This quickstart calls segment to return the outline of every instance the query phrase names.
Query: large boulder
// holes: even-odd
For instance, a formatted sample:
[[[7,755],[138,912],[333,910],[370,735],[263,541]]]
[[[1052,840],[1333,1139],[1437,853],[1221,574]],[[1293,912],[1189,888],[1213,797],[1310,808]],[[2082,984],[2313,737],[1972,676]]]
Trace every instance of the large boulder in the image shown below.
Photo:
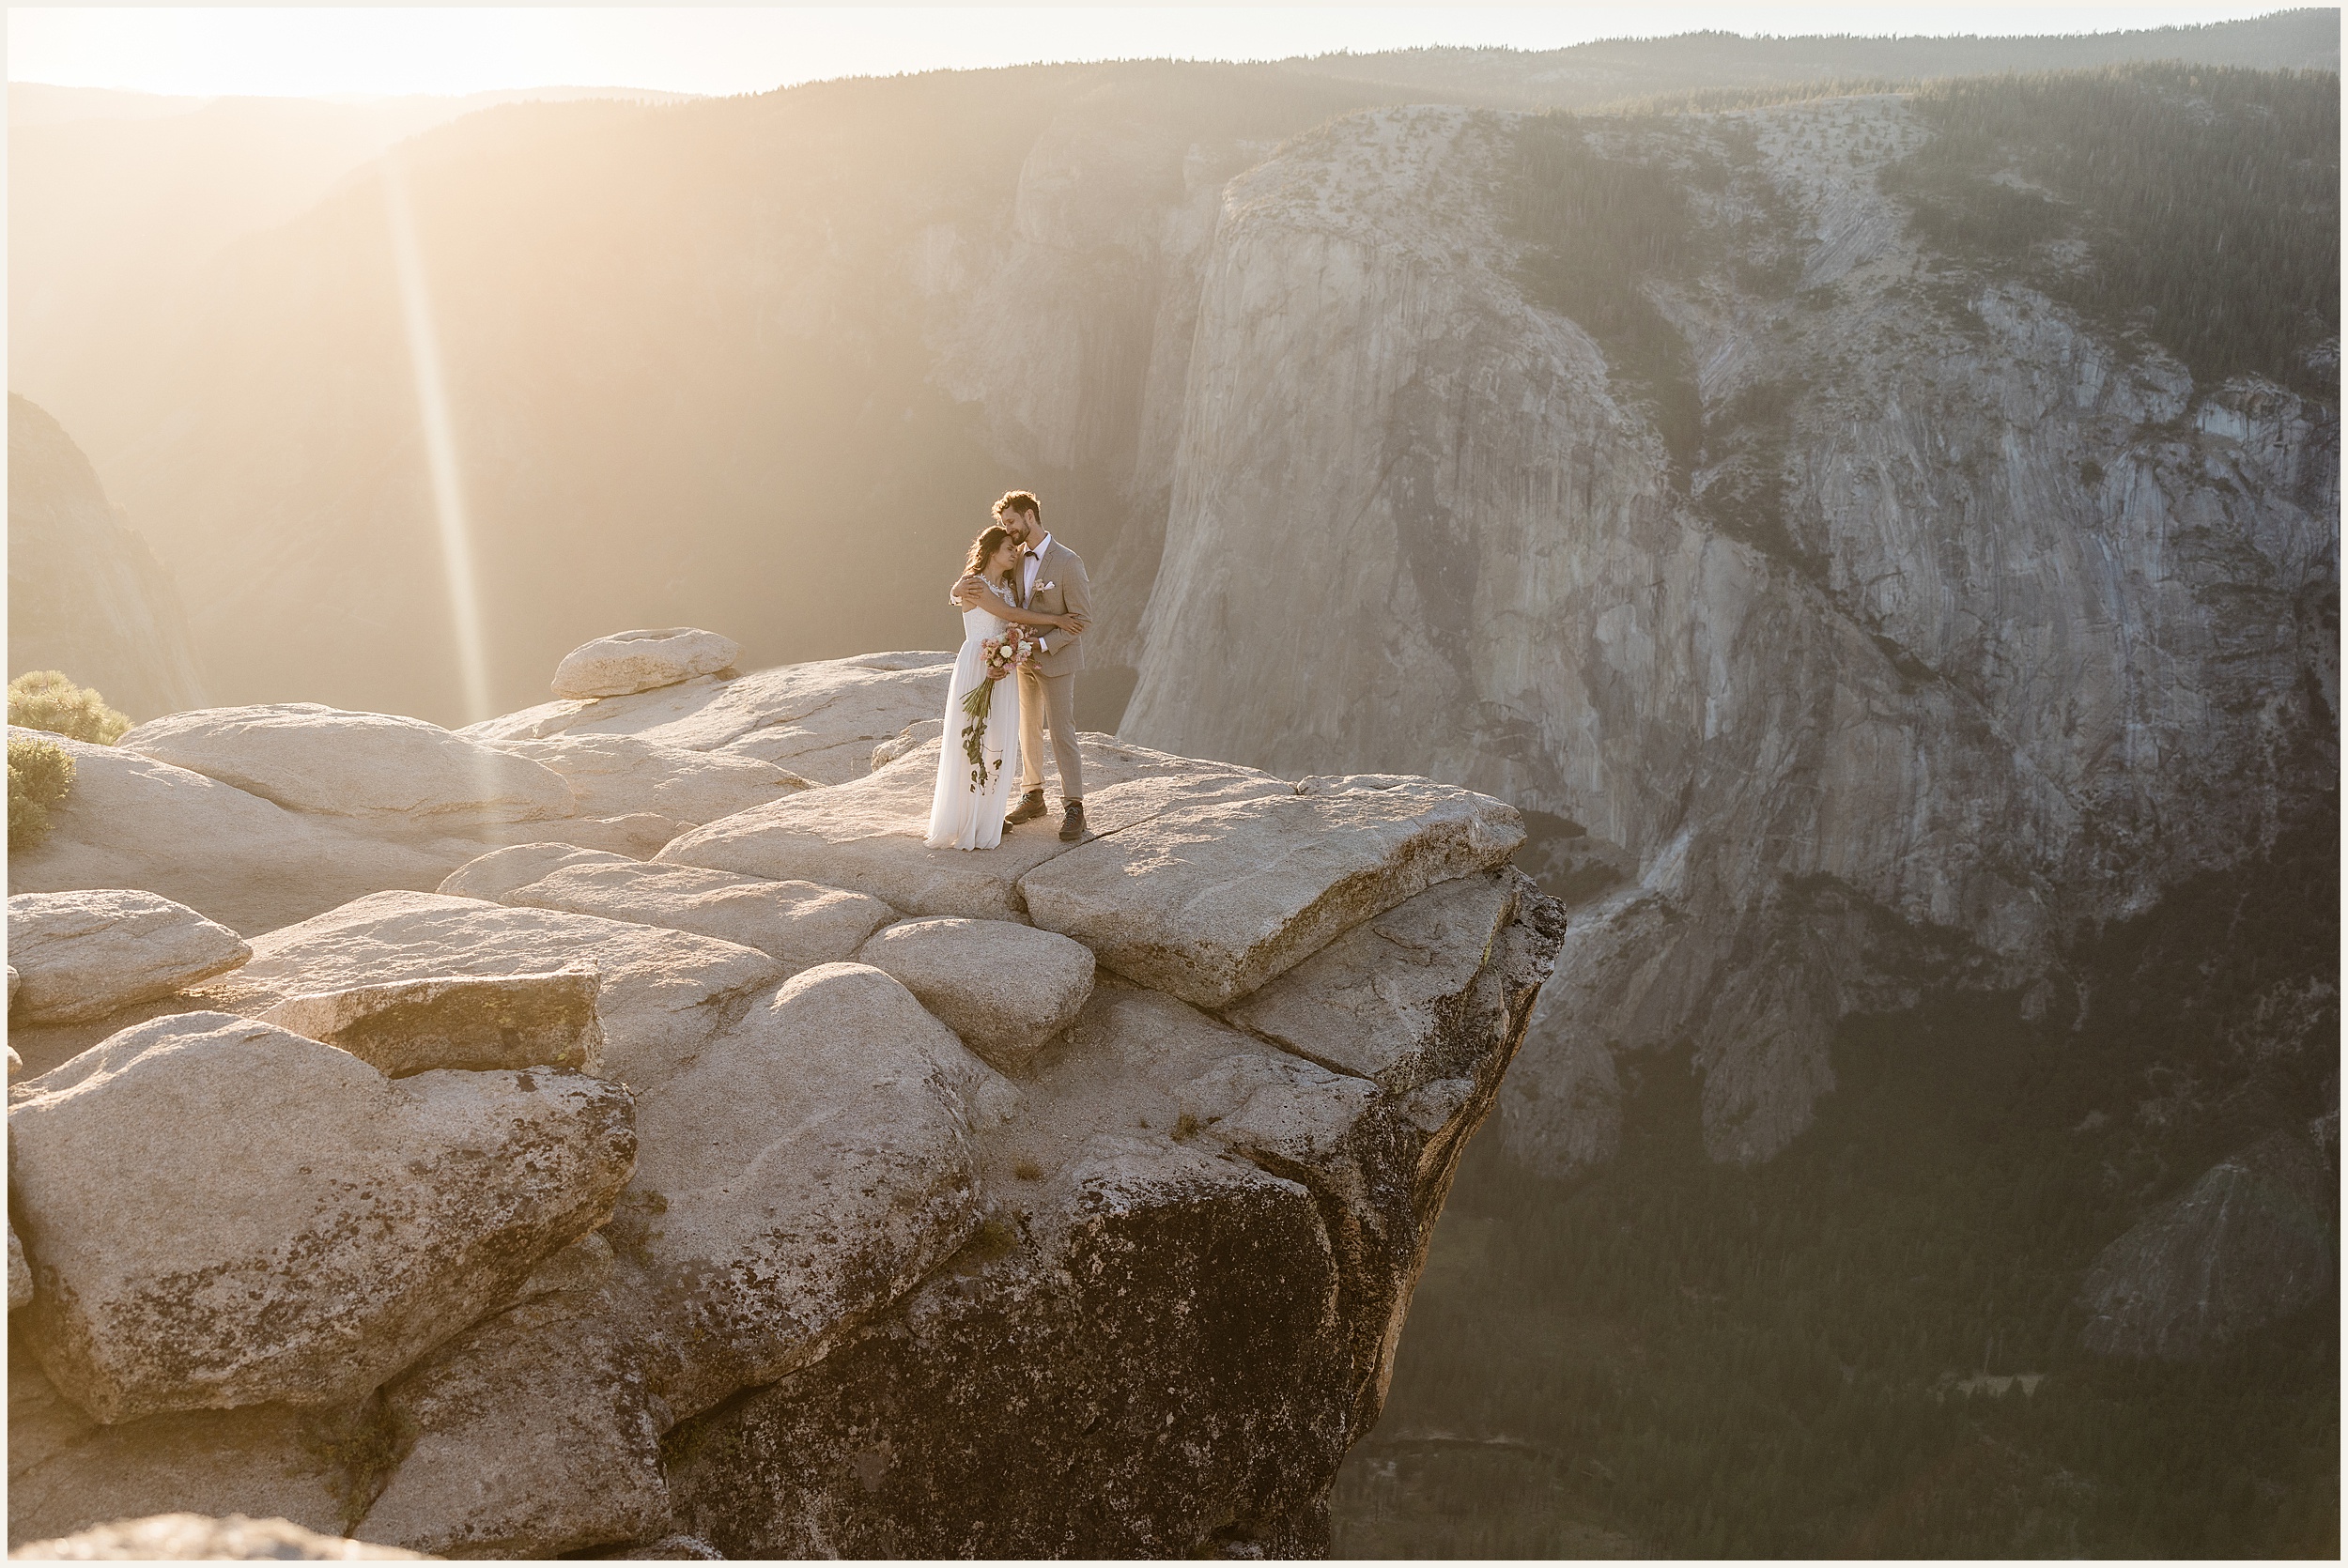
[[[154,893],[126,888],[14,895],[8,899],[8,949],[20,987],[10,1004],[10,1015],[28,1022],[86,1022],[106,1017],[130,1005],[174,993],[245,963],[252,949],[235,931],[206,918],[194,910]]]
[[[314,1530],[340,1533],[356,1486],[364,1484],[345,1458],[382,1450],[389,1436],[375,1428],[365,1407],[297,1408],[277,1403],[231,1410],[170,1413],[110,1425],[99,1423],[58,1392],[28,1348],[12,1343],[8,1361],[8,1537],[20,1555],[38,1550],[20,1544],[62,1536],[130,1516],[180,1512],[232,1513],[288,1520]]]
[[[511,906],[554,910],[689,931],[755,948],[776,958],[790,972],[848,958],[876,930],[896,918],[896,911],[877,898],[799,881],[774,881],[690,867],[629,863],[573,863],[501,896],[501,901]]]
[[[993,1260],[932,1280],[860,1341],[728,1406],[672,1437],[671,1482],[685,1526],[732,1557],[1134,1558],[1192,1555],[1309,1556],[1326,1553],[1326,1526],[1314,1510],[1347,1445],[1345,1350],[1335,1327],[1339,1281],[1311,1193],[1302,1185],[1239,1161],[1154,1138],[1102,1134],[1082,1144],[1053,1185],[1054,1221],[1027,1230],[1007,1222]]]
[[[2338,1288],[2336,1177],[2315,1148],[2291,1132],[2275,1132],[2210,1169],[2189,1191],[2161,1206],[2104,1249],[2087,1273],[2078,1302],[2092,1314],[2081,1337],[2087,1348],[2107,1355],[2189,1361],[2217,1355],[2256,1330],[2324,1299]]]
[[[929,848],[924,843],[941,743],[931,742],[863,778],[746,811],[686,835],[664,848],[657,859],[775,879],[796,878],[870,893],[910,914],[996,920],[1024,920],[1027,912],[1018,886],[1021,876],[1069,851],[1047,822],[1008,831],[997,850],[976,852]],[[1088,735],[1081,742],[1087,774],[1087,816],[1093,834],[1113,835],[1187,804],[1293,794],[1292,785],[1261,773],[1125,746],[1107,736]]]
[[[558,773],[570,784],[579,815],[599,819],[648,812],[687,824],[704,823],[811,787],[809,780],[791,771],[750,757],[691,750],[630,735],[588,734],[488,742],[498,749],[529,759]]]
[[[505,976],[544,972],[549,964],[593,968],[603,980],[595,1008],[604,1038],[604,1074],[641,1089],[698,1051],[783,977],[783,966],[764,953],[730,943],[665,929],[549,911],[506,908],[466,898],[394,891],[373,896],[255,939],[255,958],[220,992],[225,1004],[257,1014],[291,997],[453,976]]]
[[[980,1137],[982,1171],[1000,1207],[969,1249],[820,1360],[720,1405],[669,1435],[669,1480],[681,1523],[733,1556],[843,1555],[965,1556],[1310,1555],[1327,1550],[1326,1492],[1346,1445],[1376,1423],[1411,1293],[1461,1150],[1488,1113],[1560,940],[1556,907],[1511,869],[1498,896],[1513,912],[1476,937],[1438,997],[1417,975],[1428,955],[1397,946],[1391,1016],[1371,1033],[1392,1061],[1424,1063],[1398,1087],[1302,1059],[1170,997],[1103,976],[1074,1026],[1025,1068],[1025,1112]],[[1397,926],[1420,932],[1460,919],[1456,908]],[[1440,885],[1418,899],[1450,905],[1459,894]],[[1374,987],[1351,998],[1369,1009],[1383,1006]],[[1438,1063],[1460,1076],[1425,1079]]]
[[[767,1382],[821,1355],[860,1318],[888,1304],[960,1247],[981,1221],[972,1134],[974,1105],[994,1074],[898,982],[864,964],[824,964],[791,978],[770,1001],[641,1099],[639,1115],[643,1155],[612,1238],[650,1276],[686,1293],[663,1312],[670,1360],[659,1375],[664,1397],[679,1417],[703,1408],[742,1387]]]
[[[1225,1006],[1305,960],[1344,932],[1437,883],[1490,869],[1506,859],[1525,835],[1515,808],[1489,796],[1421,780],[1343,779],[1301,792],[1185,807],[1076,848],[1023,875],[1019,886],[1033,923],[1077,938],[1118,973],[1207,1007]]]
[[[1353,930],[1226,1009],[1229,1020],[1273,1042],[1398,1092],[1430,1082],[1470,1075],[1488,1049],[1494,1021],[1464,1004],[1497,936],[1517,913],[1526,879],[1509,867],[1442,883]],[[1544,916],[1561,921],[1543,899]]]
[[[50,834],[36,849],[9,853],[8,874],[11,893],[134,887],[162,894],[245,934],[309,917],[350,899],[386,888],[433,888],[456,866],[480,853],[480,846],[442,841],[384,841],[358,832],[349,821],[297,814],[230,785],[118,746],[99,746],[10,727],[9,737],[44,739],[64,748],[75,762],[74,787],[52,810]]]
[[[397,981],[290,997],[262,1012],[260,1021],[346,1051],[394,1079],[438,1068],[489,1070],[548,1067],[595,1074],[601,1066],[602,1036],[595,1010],[602,980],[592,969],[581,967],[533,974],[489,976],[446,976]]]
[[[597,638],[574,650],[561,661],[551,684],[557,698],[579,699],[623,696],[667,686],[730,668],[741,653],[740,645],[729,638],[695,627],[630,630]]]
[[[171,715],[137,727],[119,739],[118,746],[219,780],[292,810],[360,819],[389,815],[409,819],[448,813],[515,822],[572,815],[571,787],[554,771],[412,717],[337,710],[311,702],[200,710]]]
[[[467,727],[463,734],[490,741],[629,734],[658,744],[773,763],[819,784],[836,784],[868,773],[873,747],[918,720],[937,721],[944,711],[954,656],[951,653],[913,652],[872,654],[776,668],[727,681],[709,675],[631,696],[558,701]]]
[[[1095,964],[1090,951],[1071,939],[1016,923],[940,917],[902,922],[873,934],[856,957],[898,979],[972,1050],[997,1068],[1013,1071],[1074,1021],[1093,988]]]
[[[433,1072],[394,1082],[348,1053],[249,1019],[197,1012],[135,1025],[31,1084],[9,1109],[11,1207],[33,1261],[38,1289],[25,1319],[42,1364],[68,1395],[102,1420],[267,1403],[327,1404],[358,1396],[505,1298],[543,1256],[604,1221],[635,1161],[629,1096],[617,1086],[575,1074]]]
[[[601,1278],[610,1274],[610,1250],[604,1247],[598,1268],[570,1289],[538,1296],[471,1327],[394,1380],[383,1392],[393,1421],[413,1442],[361,1527],[370,1538],[443,1556],[547,1559],[586,1546],[657,1536],[667,1531],[671,1508],[660,1465],[659,1421],[632,1349],[602,1309]]]

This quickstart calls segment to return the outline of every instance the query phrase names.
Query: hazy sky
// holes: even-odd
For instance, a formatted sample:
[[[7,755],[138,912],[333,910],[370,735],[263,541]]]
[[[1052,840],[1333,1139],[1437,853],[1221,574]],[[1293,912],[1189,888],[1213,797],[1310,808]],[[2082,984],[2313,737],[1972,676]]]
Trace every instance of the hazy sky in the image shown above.
[[[1607,37],[1664,35],[1710,27],[1745,33],[1990,34],[2091,32],[2251,17],[2278,8],[2266,3],[2059,0],[2030,4],[1918,0],[1899,6],[1764,0],[1729,4],[1661,0],[1634,5],[1159,6],[719,8],[9,8],[8,79],[192,95],[456,93],[502,87],[606,84],[721,95],[838,76],[1059,60],[1164,56],[1242,59],[1439,44],[1554,48]]]

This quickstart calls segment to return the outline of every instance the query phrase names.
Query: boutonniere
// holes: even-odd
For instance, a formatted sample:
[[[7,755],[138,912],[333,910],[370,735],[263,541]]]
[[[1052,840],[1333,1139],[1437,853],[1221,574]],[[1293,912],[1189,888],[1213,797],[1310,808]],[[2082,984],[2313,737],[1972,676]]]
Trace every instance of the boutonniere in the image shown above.
[[[1057,582],[1046,581],[1037,585],[1036,592],[1057,589]]]

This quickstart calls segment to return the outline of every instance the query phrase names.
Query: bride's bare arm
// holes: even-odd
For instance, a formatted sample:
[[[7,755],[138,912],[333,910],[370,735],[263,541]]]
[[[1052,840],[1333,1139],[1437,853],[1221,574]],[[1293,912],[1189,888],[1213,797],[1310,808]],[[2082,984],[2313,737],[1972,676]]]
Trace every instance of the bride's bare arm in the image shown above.
[[[984,584],[981,591],[986,602],[984,607],[1003,620],[1020,624],[1069,631],[1077,629],[1074,617],[1050,615],[1023,608],[1010,602],[990,584]]]

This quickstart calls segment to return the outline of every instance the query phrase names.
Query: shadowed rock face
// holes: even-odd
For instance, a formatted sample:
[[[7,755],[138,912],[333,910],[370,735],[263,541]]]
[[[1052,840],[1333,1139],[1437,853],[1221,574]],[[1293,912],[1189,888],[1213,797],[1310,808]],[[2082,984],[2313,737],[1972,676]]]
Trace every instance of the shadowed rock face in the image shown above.
[[[177,588],[143,540],[111,505],[88,460],[63,428],[43,409],[12,392],[8,399],[8,674],[53,669],[101,692],[110,704],[136,720],[200,704],[205,698]]]
[[[2191,1361],[2217,1354],[2262,1327],[2319,1301],[2338,1288],[2337,1176],[2315,1148],[2289,1132],[2276,1132],[2214,1167],[2187,1191],[2154,1211],[2099,1253],[2079,1293],[2078,1304],[2093,1314],[2081,1336],[2088,1348],[2109,1355]]]
[[[989,856],[923,849],[935,742],[853,783],[803,789],[707,823],[654,864],[550,840],[478,853],[431,894],[390,886],[227,947],[242,965],[211,979],[172,966],[195,914],[111,928],[110,965],[189,987],[86,1025],[92,1046],[54,1066],[66,1025],[22,1032],[42,1073],[11,1085],[11,1536],[22,1542],[132,1514],[237,1512],[446,1555],[540,1557],[579,1551],[1102,1556],[1322,1549],[1336,1467],[1379,1414],[1411,1294],[1462,1146],[1490,1112],[1564,932],[1559,908],[1506,861],[1523,830],[1499,801],[1409,777],[1285,779],[1090,738],[1095,833],[1076,846],[1040,832]],[[706,746],[823,714],[825,748],[903,725],[902,670],[844,663],[611,698]],[[169,818],[186,797],[284,833],[309,817],[161,761],[120,754],[156,787],[128,801],[116,865],[180,874]],[[243,776],[257,758],[350,758],[348,716],[286,708],[260,738],[198,718],[210,766]],[[363,721],[367,786],[388,799],[435,787],[456,738],[423,726],[379,752]],[[707,781],[706,752],[661,742],[606,748],[639,791]]]
[[[1020,1118],[983,1135],[995,1172],[1012,1164],[995,1219],[956,1261],[824,1360],[683,1426],[665,1443],[679,1518],[731,1555],[1137,1556],[1247,1548],[1274,1556],[1326,1550],[1325,1474],[1377,1418],[1413,1283],[1464,1143],[1490,1108],[1558,935],[1552,905],[1511,870],[1491,876],[1490,908],[1506,912],[1486,960],[1454,968],[1447,1029],[1388,1013],[1385,1026],[1404,1078],[1458,1070],[1404,1092],[1315,1066],[1164,995],[1104,980],[1075,1027],[1032,1064]]]

